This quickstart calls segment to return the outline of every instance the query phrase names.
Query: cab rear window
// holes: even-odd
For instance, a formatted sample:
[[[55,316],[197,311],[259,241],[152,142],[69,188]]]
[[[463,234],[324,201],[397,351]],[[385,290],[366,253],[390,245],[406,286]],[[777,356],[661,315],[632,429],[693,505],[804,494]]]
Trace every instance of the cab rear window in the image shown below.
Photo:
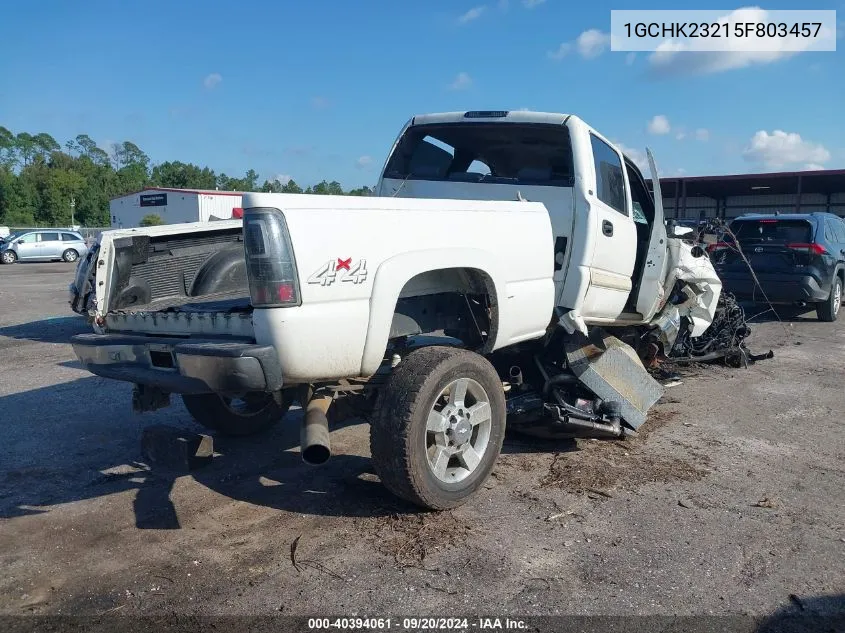
[[[793,220],[762,219],[758,220],[741,220],[733,222],[730,227],[739,242],[754,243],[808,243],[813,241],[812,232],[812,224],[804,220]]]
[[[399,142],[386,167],[384,177],[394,179],[403,179],[557,186],[572,187],[573,171],[571,146],[568,130],[564,125],[508,123],[451,123],[414,126],[408,129]]]

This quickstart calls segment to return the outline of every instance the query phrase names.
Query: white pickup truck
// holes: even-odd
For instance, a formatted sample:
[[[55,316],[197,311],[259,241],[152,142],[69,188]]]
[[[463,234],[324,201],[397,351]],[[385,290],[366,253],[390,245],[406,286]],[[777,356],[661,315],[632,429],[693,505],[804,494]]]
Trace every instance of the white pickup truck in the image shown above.
[[[370,419],[373,463],[384,484],[395,494],[427,508],[455,507],[479,488],[492,469],[504,437],[506,420],[546,419],[569,428],[617,438],[639,425],[645,416],[587,388],[573,367],[579,352],[588,365],[608,343],[603,329],[635,330],[638,337],[670,345],[679,327],[694,338],[706,330],[715,312],[721,285],[704,251],[667,234],[652,155],[653,197],[637,165],[577,116],[535,112],[479,111],[416,116],[403,127],[387,158],[374,197],[247,193],[242,220],[107,231],[80,266],[71,289],[72,308],[91,317],[95,333],[74,336],[73,347],[81,363],[94,374],[135,383],[134,406],[139,412],[168,405],[170,393],[179,393],[193,418],[207,427],[235,435],[259,432],[281,419],[293,401],[306,409],[302,430],[303,460],[319,464],[331,456],[328,419],[350,411]]]

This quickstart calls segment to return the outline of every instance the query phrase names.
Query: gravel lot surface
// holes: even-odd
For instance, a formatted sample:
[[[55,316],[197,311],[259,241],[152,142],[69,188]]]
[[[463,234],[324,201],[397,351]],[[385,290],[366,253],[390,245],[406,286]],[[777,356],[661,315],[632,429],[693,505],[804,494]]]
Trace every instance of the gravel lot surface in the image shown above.
[[[142,461],[139,439],[145,425],[164,423],[200,431],[176,397],[172,407],[138,417],[131,412],[131,385],[94,377],[80,368],[67,341],[71,334],[89,331],[84,319],[72,315],[65,301],[73,267],[65,264],[0,265],[0,430],[0,614],[228,614],[367,615],[534,614],[769,614],[775,611],[843,613],[845,600],[845,318],[834,324],[816,322],[814,313],[755,324],[750,346],[757,352],[773,349],[776,357],[741,370],[715,366],[691,369],[652,411],[640,437],[624,442],[548,442],[510,438],[486,489],[468,504],[449,513],[422,513],[387,494],[370,468],[367,424],[354,422],[332,433],[336,456],[323,468],[307,468],[298,457],[298,412],[263,437],[235,440],[215,438],[216,457],[210,465],[176,478],[149,469]],[[291,563],[291,545],[297,538],[297,567]]]

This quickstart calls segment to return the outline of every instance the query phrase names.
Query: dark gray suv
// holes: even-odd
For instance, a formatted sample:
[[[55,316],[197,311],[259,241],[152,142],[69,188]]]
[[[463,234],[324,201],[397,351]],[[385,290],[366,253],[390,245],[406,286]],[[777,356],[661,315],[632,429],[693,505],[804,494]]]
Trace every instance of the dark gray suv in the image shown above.
[[[836,215],[821,212],[804,214],[757,214],[740,216],[731,223],[723,242],[711,246],[711,258],[725,290],[732,293],[740,299],[780,304],[813,305],[820,321],[835,321],[840,310],[845,284],[845,222]],[[760,285],[755,281],[729,233],[733,234],[755,273]]]

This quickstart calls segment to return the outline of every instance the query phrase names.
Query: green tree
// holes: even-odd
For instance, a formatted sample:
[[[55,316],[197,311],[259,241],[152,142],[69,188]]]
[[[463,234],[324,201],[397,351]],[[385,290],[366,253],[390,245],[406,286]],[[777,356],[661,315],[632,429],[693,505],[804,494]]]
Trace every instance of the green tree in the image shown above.
[[[163,225],[164,223],[163,219],[157,214],[147,214],[141,219],[140,224],[142,227]]]
[[[161,163],[153,167],[151,177],[151,184],[155,186],[177,188],[202,189],[214,189],[216,185],[216,177],[214,171],[206,167],[202,168],[192,164],[175,161]]]
[[[34,138],[31,134],[24,132],[17,134],[15,141],[15,147],[20,160],[25,167],[30,164],[36,154],[36,150]]]

